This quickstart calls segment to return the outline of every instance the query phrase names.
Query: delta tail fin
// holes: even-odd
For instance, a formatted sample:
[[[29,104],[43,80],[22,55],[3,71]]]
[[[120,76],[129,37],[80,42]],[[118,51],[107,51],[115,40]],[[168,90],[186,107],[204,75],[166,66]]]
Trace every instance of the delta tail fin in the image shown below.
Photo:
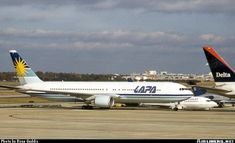
[[[204,46],[203,49],[209,65],[214,78],[215,82],[235,82],[235,73],[234,71],[226,61],[212,48],[214,47],[208,46]]]
[[[11,50],[9,51],[13,62],[13,64],[15,68],[17,76],[20,82],[20,85],[29,84],[31,83],[42,82],[32,69],[31,69],[24,59],[22,58],[21,57],[16,50]]]

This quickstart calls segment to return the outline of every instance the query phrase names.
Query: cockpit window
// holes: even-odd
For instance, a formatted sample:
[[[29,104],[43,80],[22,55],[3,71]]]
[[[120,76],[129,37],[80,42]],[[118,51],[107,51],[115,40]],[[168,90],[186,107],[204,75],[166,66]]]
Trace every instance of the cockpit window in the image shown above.
[[[191,90],[188,88],[179,88],[179,90],[183,91],[184,90]]]

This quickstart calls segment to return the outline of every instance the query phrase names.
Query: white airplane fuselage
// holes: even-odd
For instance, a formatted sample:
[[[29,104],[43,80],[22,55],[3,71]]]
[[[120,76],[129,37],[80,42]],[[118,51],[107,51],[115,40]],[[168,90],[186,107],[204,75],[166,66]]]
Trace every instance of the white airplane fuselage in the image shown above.
[[[218,104],[217,103],[213,101],[208,98],[204,97],[197,97],[193,96],[191,97],[186,100],[180,102],[172,103],[144,103],[141,105],[152,105],[161,106],[170,107],[172,109],[176,109],[174,108],[181,109],[198,110],[208,110],[215,107],[218,107]]]
[[[79,95],[80,98],[82,98],[86,101],[87,95],[102,96],[106,96],[119,97],[115,98],[115,102],[126,103],[137,103],[160,102],[174,102],[181,101],[187,99],[194,95],[190,90],[186,90],[185,86],[177,83],[169,82],[42,82],[38,83],[25,84],[20,88],[26,90],[29,95],[31,90],[32,90],[31,94],[44,96],[46,97],[50,92],[53,93],[53,92],[62,93],[67,92],[65,93],[70,94],[73,96]],[[66,96],[68,95],[63,95]]]
[[[180,106],[182,106],[182,109],[205,109],[207,110],[218,106],[219,105],[215,102],[207,98],[203,97],[192,97],[188,99],[180,102]]]

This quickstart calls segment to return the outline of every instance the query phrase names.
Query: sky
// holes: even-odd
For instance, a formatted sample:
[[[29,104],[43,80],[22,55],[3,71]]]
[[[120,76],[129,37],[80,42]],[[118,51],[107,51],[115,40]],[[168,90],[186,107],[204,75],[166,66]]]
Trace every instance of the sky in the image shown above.
[[[9,54],[9,50],[16,49],[27,62],[33,70],[47,72],[61,72],[92,73],[96,74],[117,73],[121,74],[130,73],[139,73],[149,70],[166,71],[176,73],[210,73],[209,67],[206,64],[206,59],[201,47],[208,44],[214,47],[221,56],[233,67],[235,67],[235,51],[234,47],[235,43],[235,0],[65,0],[0,0],[0,72],[14,71]]]

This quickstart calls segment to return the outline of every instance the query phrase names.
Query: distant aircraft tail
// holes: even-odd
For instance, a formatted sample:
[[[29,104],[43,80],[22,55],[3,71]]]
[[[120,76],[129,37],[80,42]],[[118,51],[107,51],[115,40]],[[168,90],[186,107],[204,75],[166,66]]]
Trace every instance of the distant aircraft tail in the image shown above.
[[[192,90],[194,94],[194,96],[200,96],[206,93],[208,91],[205,89],[201,88],[197,86],[194,86],[193,85]]]
[[[235,82],[235,73],[234,71],[226,61],[210,46],[204,46],[203,49],[207,59],[209,65],[214,78],[215,82]]]
[[[42,82],[42,80],[40,80],[33,70],[29,67],[25,60],[22,58],[21,57],[16,50],[11,50],[9,51],[16,71],[18,79],[19,79],[21,85],[32,83],[38,82]]]

